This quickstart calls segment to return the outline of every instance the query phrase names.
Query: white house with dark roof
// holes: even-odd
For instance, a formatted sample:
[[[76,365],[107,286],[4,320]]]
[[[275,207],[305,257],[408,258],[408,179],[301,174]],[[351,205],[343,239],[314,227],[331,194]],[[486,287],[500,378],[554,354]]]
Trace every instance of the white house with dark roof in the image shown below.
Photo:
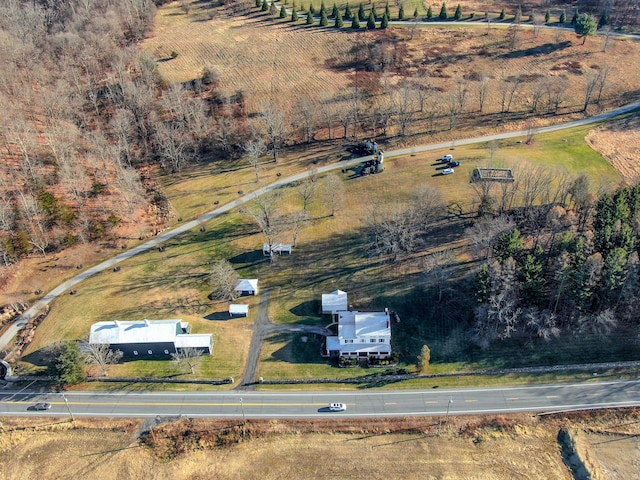
[[[337,336],[327,336],[326,341],[326,351],[329,356],[351,358],[372,358],[385,359],[391,357],[392,353],[391,344],[391,327],[389,309],[379,312],[337,311],[338,325]]]
[[[185,348],[193,348],[201,350],[203,354],[211,354],[213,349],[213,339],[211,334],[189,334],[189,324],[178,319],[164,320],[144,320],[136,321],[123,321],[117,320],[98,322],[91,325],[89,339],[89,344],[108,344],[112,350],[121,350],[125,356],[142,357],[169,357]]]

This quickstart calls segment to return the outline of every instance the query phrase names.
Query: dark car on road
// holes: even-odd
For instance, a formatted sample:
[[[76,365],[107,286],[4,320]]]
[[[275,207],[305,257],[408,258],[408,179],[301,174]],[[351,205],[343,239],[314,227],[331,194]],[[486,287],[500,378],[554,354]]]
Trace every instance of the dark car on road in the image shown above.
[[[448,161],[447,167],[452,168],[460,166],[460,162],[458,161],[450,161],[449,163]]]
[[[49,403],[42,402],[35,404],[33,408],[36,410],[48,410],[51,408],[51,404]]]

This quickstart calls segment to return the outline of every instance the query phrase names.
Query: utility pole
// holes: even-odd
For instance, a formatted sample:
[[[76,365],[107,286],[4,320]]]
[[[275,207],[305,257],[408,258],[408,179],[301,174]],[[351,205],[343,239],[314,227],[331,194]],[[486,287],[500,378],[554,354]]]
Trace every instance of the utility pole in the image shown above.
[[[453,401],[454,400],[450,397],[448,401],[447,406],[445,418],[445,424],[446,422],[447,424],[450,407],[452,405]],[[442,422],[442,418],[441,417],[438,426],[438,430],[437,434],[439,437],[441,430]]]
[[[75,420],[69,405],[67,398],[63,392],[62,397],[68,410],[69,414],[71,418],[72,423],[75,425]]]

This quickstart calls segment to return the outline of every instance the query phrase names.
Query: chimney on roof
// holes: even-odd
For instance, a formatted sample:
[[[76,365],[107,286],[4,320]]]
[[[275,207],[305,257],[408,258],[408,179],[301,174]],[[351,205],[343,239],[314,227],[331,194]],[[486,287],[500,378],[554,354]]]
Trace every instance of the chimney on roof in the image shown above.
[[[148,319],[144,319],[144,322],[145,326],[149,326],[150,324]]]
[[[119,324],[118,320],[113,320],[114,325],[119,328],[120,324]]]

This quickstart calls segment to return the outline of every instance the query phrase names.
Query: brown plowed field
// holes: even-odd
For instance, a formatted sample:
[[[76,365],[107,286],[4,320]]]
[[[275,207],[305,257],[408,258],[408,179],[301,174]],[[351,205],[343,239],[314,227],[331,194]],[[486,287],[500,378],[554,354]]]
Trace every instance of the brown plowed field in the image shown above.
[[[587,135],[587,140],[593,148],[606,157],[614,168],[619,171],[627,183],[634,184],[640,181],[640,115],[636,114],[616,122],[611,123],[594,130]]]
[[[447,110],[446,94],[455,90],[458,81],[473,74],[485,74],[489,79],[489,90],[484,112],[490,113],[500,112],[501,99],[500,86],[503,79],[520,75],[525,77],[510,111],[525,111],[537,80],[562,76],[567,82],[565,99],[560,108],[564,118],[580,110],[583,102],[586,79],[606,66],[609,70],[601,104],[590,106],[589,114],[631,101],[624,93],[640,91],[640,45],[633,40],[611,39],[607,51],[603,51],[603,37],[589,38],[585,46],[573,33],[556,30],[542,30],[536,35],[532,29],[520,29],[516,46],[509,49],[507,38],[508,30],[494,25],[489,32],[482,22],[476,22],[476,28],[420,28],[411,36],[409,29],[392,28],[384,32],[353,31],[349,28],[341,29],[312,27],[272,17],[253,8],[248,15],[229,15],[225,9],[216,9],[214,20],[209,20],[204,10],[194,7],[187,16],[175,2],[158,10],[155,32],[141,47],[160,61],[159,71],[167,82],[191,80],[200,76],[204,67],[214,67],[221,73],[221,89],[228,94],[243,90],[250,113],[268,99],[276,98],[280,104],[294,105],[301,97],[317,101],[324,96],[337,98],[354,80],[353,68],[337,69],[330,66],[348,59],[350,50],[355,44],[379,41],[384,35],[396,35],[407,49],[405,70],[386,71],[387,81],[392,86],[401,76],[417,78],[442,93],[442,114]],[[468,83],[467,112],[476,111],[478,82],[473,80]],[[558,122],[557,118],[547,118],[538,123]],[[179,55],[173,59],[169,57],[173,50]]]

